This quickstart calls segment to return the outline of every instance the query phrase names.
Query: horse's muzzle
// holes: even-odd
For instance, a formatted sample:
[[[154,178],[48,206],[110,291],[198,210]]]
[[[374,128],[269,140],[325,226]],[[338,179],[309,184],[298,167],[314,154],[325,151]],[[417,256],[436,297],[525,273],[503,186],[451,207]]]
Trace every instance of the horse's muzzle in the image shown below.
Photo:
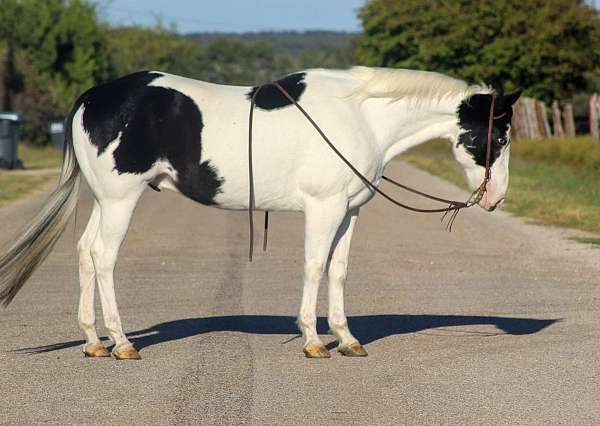
[[[480,206],[485,210],[489,212],[492,212],[504,202],[505,198],[503,197],[497,200],[492,199],[492,202],[488,198],[486,193],[479,203]]]

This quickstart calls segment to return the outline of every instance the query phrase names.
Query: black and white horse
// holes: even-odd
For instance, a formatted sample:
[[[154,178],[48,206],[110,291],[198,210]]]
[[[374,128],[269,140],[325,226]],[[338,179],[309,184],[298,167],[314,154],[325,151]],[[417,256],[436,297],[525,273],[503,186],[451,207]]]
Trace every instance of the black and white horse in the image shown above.
[[[248,118],[250,101],[256,88],[218,85],[158,72],[138,72],[90,89],[79,98],[68,116],[64,160],[59,185],[24,231],[0,258],[0,299],[7,305],[56,243],[76,205],[81,173],[85,177],[94,196],[93,212],[78,245],[81,294],[78,319],[87,341],[82,350],[89,356],[109,356],[98,337],[95,326],[94,291],[97,282],[106,326],[114,347],[115,358],[140,358],[123,331],[114,292],[113,270],[135,206],[141,194],[149,185],[175,191],[203,204],[225,209],[248,209]],[[385,165],[402,151],[433,138],[447,138],[471,188],[477,188],[484,178],[488,119],[493,91],[485,86],[470,86],[462,81],[431,72],[354,67],[348,70],[311,70],[291,74],[278,81],[316,120],[346,158],[375,185],[379,184]],[[318,286],[325,272],[329,275],[329,326],[339,341],[339,350],[346,355],[363,356],[367,353],[349,331],[344,310],[343,294],[351,236],[361,207],[375,195],[330,149],[298,111],[273,85],[267,85],[257,95],[254,122],[254,181],[256,209],[274,211],[302,211],[305,215],[304,289],[297,323],[305,339],[304,352],[309,358],[330,356],[316,332],[316,306]],[[480,206],[491,211],[505,198],[508,180],[510,118],[518,94],[497,95],[491,161],[491,177]]]

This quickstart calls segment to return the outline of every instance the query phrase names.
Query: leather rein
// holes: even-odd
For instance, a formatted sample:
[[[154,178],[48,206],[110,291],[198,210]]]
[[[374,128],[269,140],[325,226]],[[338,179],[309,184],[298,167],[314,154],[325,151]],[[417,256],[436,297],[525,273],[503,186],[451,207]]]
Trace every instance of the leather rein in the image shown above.
[[[380,189],[359,171],[351,163],[336,147],[306,111],[278,82],[274,82],[257,87],[252,95],[249,116],[248,157],[249,187],[249,201],[248,205],[249,221],[249,259],[251,263],[253,256],[254,228],[253,213],[255,206],[255,199],[253,165],[253,118],[257,95],[265,86],[274,85],[287,100],[291,102],[301,112],[331,149],[365,185],[368,189],[380,195],[393,204],[410,211],[422,213],[444,213],[442,221],[448,217],[446,228],[449,232],[460,210],[473,206],[481,200],[487,189],[487,184],[491,177],[491,170],[490,166],[493,126],[493,120],[502,116],[494,117],[494,111],[496,95],[492,93],[491,103],[488,121],[485,173],[482,183],[469,197],[466,201],[451,200],[431,195],[408,186],[382,175],[382,179],[402,189],[428,199],[449,205],[442,208],[425,209],[404,204]],[[268,219],[268,211],[265,211],[263,242],[263,251],[266,251],[267,245]]]

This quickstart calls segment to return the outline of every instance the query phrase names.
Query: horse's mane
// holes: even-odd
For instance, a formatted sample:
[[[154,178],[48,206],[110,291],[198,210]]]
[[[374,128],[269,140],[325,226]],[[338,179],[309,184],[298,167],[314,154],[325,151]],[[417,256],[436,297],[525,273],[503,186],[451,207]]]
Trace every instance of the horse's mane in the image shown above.
[[[446,98],[455,97],[464,98],[475,93],[491,93],[490,89],[483,85],[469,85],[461,80],[433,72],[403,69],[373,68],[369,67],[357,66],[349,69],[351,74],[362,82],[353,94],[364,99],[375,97],[380,98],[390,98],[395,101],[404,98],[412,98],[417,101],[441,101]]]

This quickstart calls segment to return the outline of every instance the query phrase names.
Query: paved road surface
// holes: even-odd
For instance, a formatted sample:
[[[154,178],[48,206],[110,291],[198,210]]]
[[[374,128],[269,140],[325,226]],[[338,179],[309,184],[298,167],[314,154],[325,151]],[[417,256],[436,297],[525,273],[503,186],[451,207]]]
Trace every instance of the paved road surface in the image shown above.
[[[371,354],[365,359],[344,358],[335,352],[330,360],[305,360],[294,322],[301,294],[302,218],[297,214],[272,214],[270,248],[250,265],[246,260],[247,228],[245,213],[208,209],[171,193],[147,191],[138,207],[117,270],[117,294],[125,328],[144,359],[138,362],[119,362],[112,359],[84,359],[79,347],[82,339],[75,320],[78,291],[75,241],[89,213],[90,199],[84,194],[79,210],[76,235],[71,224],[51,256],[8,309],[0,311],[0,424],[210,424],[251,425],[498,424],[600,424],[600,251],[564,239],[565,232],[528,225],[503,213],[488,214],[478,209],[461,214],[452,233],[443,232],[438,216],[417,215],[395,209],[378,198],[363,209],[353,246],[347,293],[347,308],[351,328]],[[398,162],[389,173],[423,188],[446,196],[465,196],[458,189]],[[31,215],[41,200],[40,196],[0,209],[0,240],[8,240],[13,230]],[[326,333],[326,286],[322,286],[319,308],[321,333]],[[332,337],[324,334],[324,341],[333,347]]]

